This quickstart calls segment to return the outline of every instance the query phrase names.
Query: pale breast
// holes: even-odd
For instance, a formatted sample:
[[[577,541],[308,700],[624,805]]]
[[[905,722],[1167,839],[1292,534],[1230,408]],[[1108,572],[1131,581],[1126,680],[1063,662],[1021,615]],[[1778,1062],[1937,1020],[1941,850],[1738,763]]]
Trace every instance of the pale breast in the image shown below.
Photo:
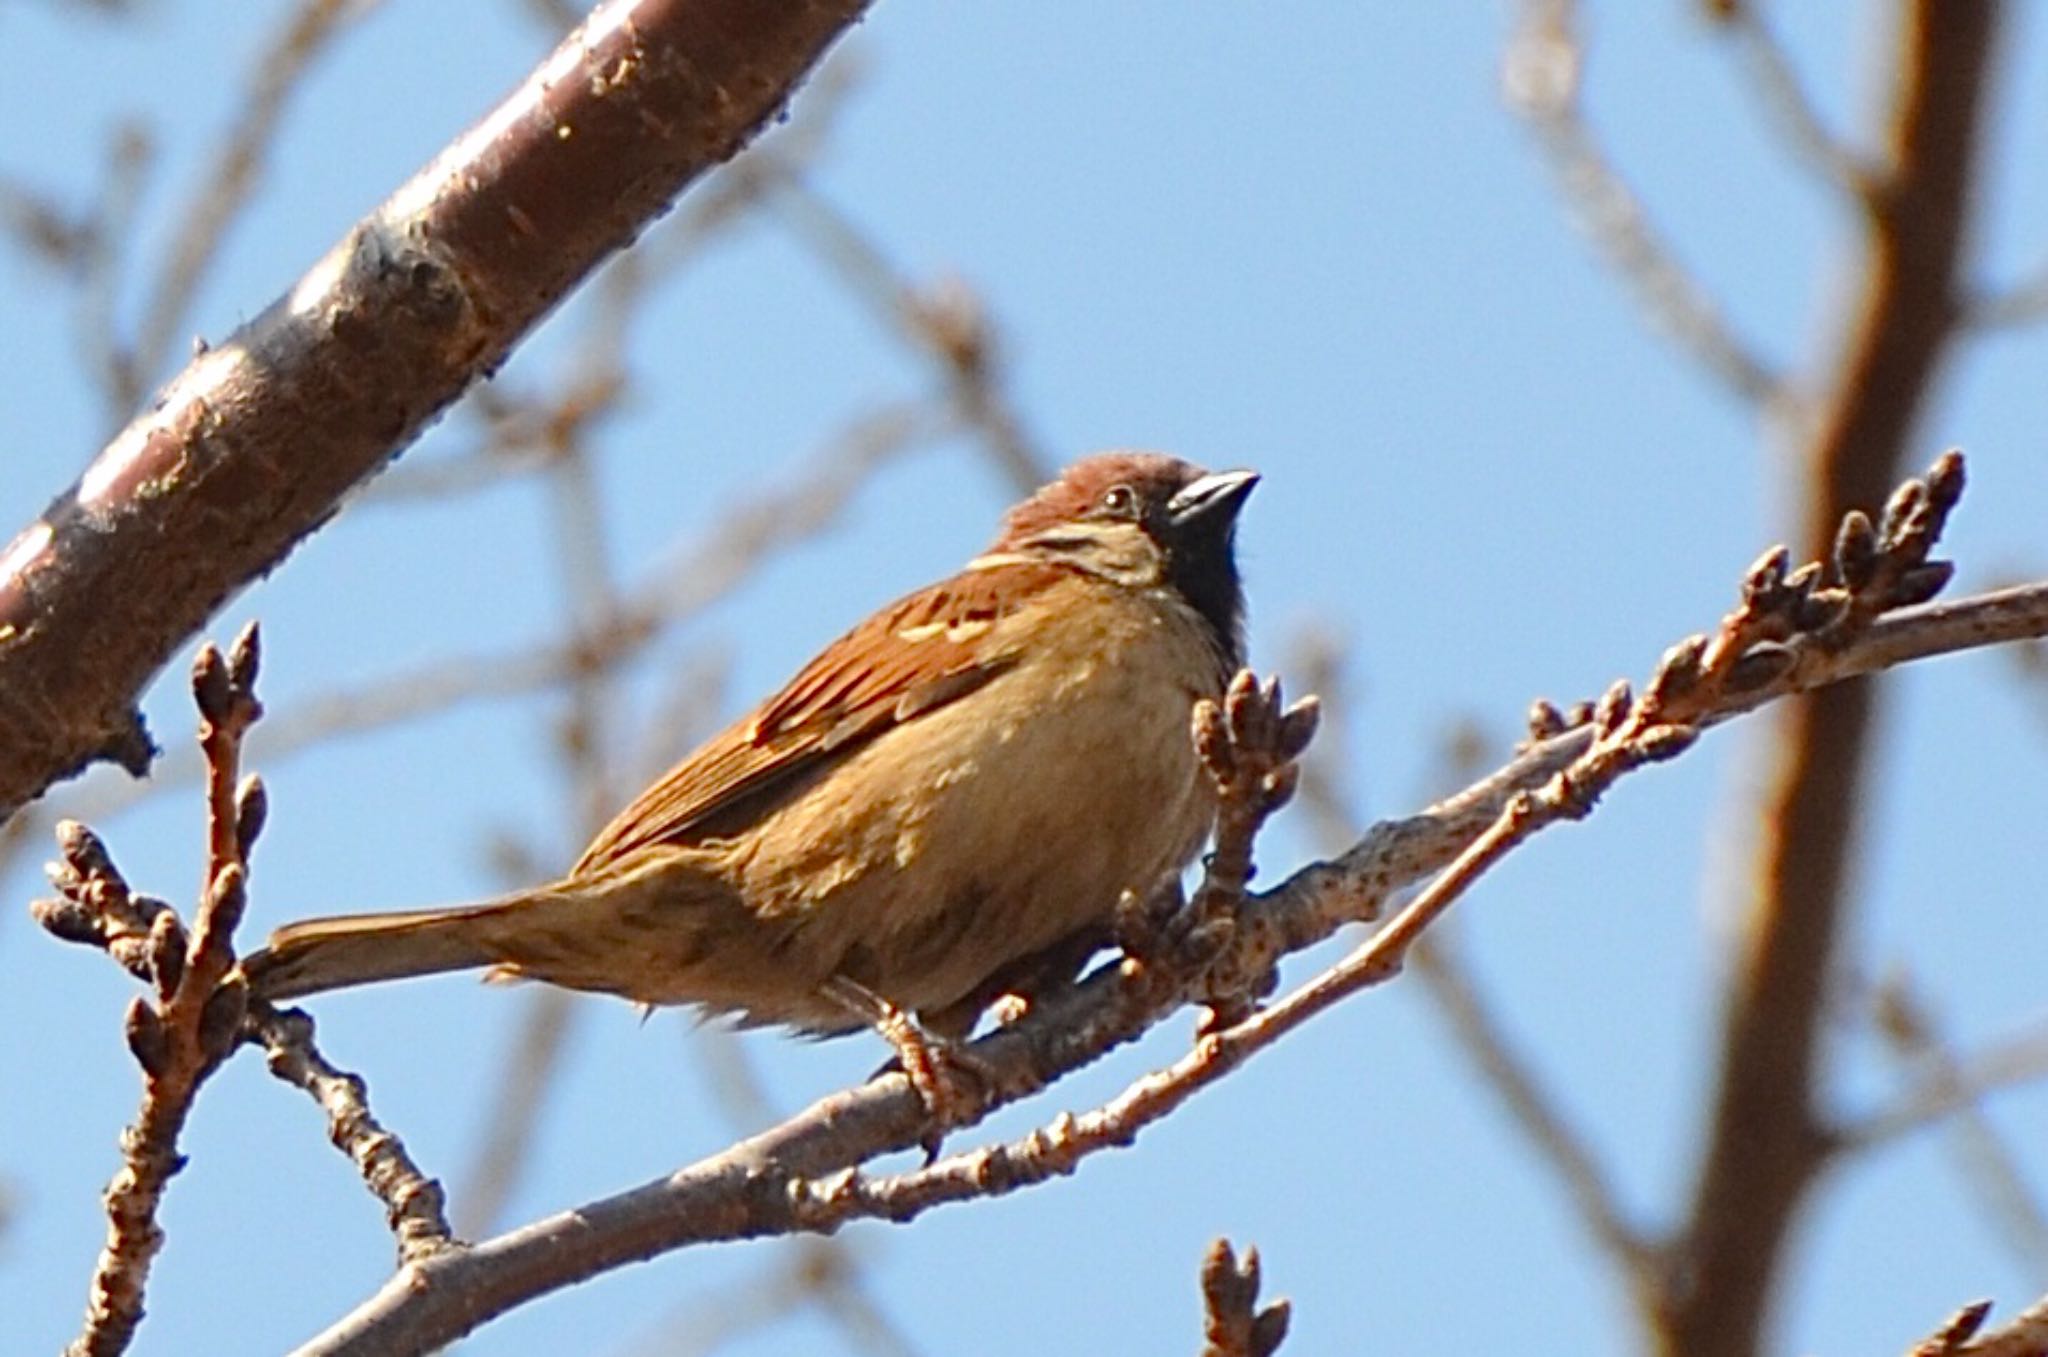
[[[1017,665],[978,692],[887,733],[766,823],[738,875],[751,906],[784,922],[782,962],[798,970],[847,974],[908,1009],[934,1009],[959,1000],[1002,966],[1108,918],[1123,890],[1144,891],[1197,853],[1213,822],[1213,794],[1193,754],[1189,731],[1192,702],[1221,690],[1222,668],[1199,618],[1169,596],[1077,580],[1072,591],[1048,590],[1044,611],[1004,620],[1007,628],[1030,631],[1036,644],[1019,648]],[[1071,606],[1084,589],[1095,594],[1084,608]]]

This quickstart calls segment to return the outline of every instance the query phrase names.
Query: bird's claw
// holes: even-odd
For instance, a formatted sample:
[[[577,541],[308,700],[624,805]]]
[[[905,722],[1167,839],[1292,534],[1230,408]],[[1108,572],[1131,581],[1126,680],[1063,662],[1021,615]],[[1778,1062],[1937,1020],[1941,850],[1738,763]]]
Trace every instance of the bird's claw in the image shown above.
[[[946,1132],[977,1120],[987,1108],[999,1079],[993,1066],[960,1043],[925,1029],[911,1013],[855,981],[840,976],[823,987],[825,995],[868,1022],[896,1053],[895,1065],[903,1072],[925,1108],[928,1126],[921,1142],[930,1160],[935,1159]]]

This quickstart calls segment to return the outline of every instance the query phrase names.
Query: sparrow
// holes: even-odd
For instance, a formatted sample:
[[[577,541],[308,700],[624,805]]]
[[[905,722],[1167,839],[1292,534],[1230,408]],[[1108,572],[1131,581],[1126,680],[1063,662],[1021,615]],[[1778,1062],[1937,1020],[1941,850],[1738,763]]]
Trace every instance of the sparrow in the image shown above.
[[[777,692],[684,758],[616,816],[561,879],[473,905],[314,919],[282,926],[242,967],[254,995],[274,1002],[376,981],[486,966],[498,978],[526,978],[822,1036],[876,1027],[930,1096],[932,1045],[965,1036],[985,1008],[1045,958],[1067,956],[1067,972],[1106,939],[1124,893],[1145,894],[1190,863],[1211,832],[1217,802],[1189,735],[1194,703],[1217,698],[1243,661],[1243,595],[1233,547],[1238,513],[1259,477],[1247,469],[1212,473],[1167,455],[1120,452],[1087,457],[1008,512],[996,542],[957,573],[886,606],[830,644]]]

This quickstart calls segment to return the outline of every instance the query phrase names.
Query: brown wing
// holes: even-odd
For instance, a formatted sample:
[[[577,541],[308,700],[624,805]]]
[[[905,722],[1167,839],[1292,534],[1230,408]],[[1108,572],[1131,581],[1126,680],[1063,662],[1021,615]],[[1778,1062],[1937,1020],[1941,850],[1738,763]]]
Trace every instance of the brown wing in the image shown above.
[[[685,842],[709,829],[729,835],[776,802],[775,793],[839,761],[892,727],[972,692],[1014,664],[1015,653],[994,639],[998,622],[1064,575],[1060,566],[1017,560],[966,572],[910,595],[871,617],[824,650],[757,711],[721,732],[655,782],[593,839],[574,871],[588,871],[652,843]]]

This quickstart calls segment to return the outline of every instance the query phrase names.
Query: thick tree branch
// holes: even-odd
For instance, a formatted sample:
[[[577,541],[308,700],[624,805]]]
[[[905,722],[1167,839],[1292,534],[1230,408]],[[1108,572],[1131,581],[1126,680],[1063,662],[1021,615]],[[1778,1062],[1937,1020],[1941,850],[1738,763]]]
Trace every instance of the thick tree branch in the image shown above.
[[[1788,704],[1772,730],[1777,766],[1756,817],[1761,844],[1723,1019],[1718,1087],[1682,1241],[1683,1258],[1660,1337],[1666,1351],[1691,1357],[1746,1357],[1758,1347],[1788,1230],[1827,1152],[1818,1127],[1814,1084],[1825,982],[1843,924],[1846,880],[1875,700],[1870,685],[1851,684]],[[1865,280],[1818,425],[1803,458],[1801,551],[1824,554],[1846,509],[1878,500],[1898,474],[1916,417],[1934,382],[1958,314],[1971,195],[2001,8],[1992,0],[1912,0],[1905,8],[1884,153],[1868,201]]]
[[[230,594],[270,568],[473,381],[493,369],[519,339],[606,256],[628,242],[694,178],[733,155],[785,103],[793,87],[866,7],[866,0],[609,0],[503,103],[359,225],[284,296],[218,347],[200,355],[0,557],[0,816],[99,758],[142,772],[154,754],[134,700],[165,660]]]

